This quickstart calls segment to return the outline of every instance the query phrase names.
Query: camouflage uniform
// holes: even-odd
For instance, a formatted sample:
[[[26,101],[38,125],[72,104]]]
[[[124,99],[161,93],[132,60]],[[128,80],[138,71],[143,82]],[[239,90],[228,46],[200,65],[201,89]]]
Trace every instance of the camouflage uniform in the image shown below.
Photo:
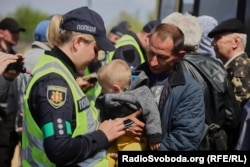
[[[246,53],[243,53],[237,57],[227,66],[226,67],[228,73],[228,77],[231,82],[232,82],[234,89],[234,91],[237,101],[243,106],[246,101],[250,98],[250,60]]]

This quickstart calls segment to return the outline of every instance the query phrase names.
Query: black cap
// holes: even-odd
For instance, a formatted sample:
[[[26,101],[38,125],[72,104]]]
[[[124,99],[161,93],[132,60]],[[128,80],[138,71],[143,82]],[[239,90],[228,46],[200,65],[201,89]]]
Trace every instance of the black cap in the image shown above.
[[[153,21],[149,21],[143,28],[143,31],[147,33],[150,33],[152,29],[161,23],[160,21],[156,20],[151,20]]]
[[[3,19],[0,23],[0,29],[5,30],[7,29],[8,30],[12,32],[21,32],[19,31],[25,32],[26,30],[24,28],[20,27],[16,20],[12,18],[7,18]]]
[[[227,32],[238,33],[242,33],[246,34],[246,30],[245,27],[241,21],[235,18],[231,18],[233,19],[229,19],[224,21],[219,24],[213,29],[208,33],[208,37],[212,38],[217,34],[225,33]]]
[[[125,27],[119,24],[119,25],[113,27],[110,31],[111,32],[121,37],[123,35],[127,33],[128,31]]]
[[[122,21],[117,25],[123,27],[124,29],[129,30],[131,29],[131,26],[129,22],[127,21]]]
[[[97,43],[101,48],[102,50],[107,51],[111,51],[116,50],[114,46],[106,36],[106,31],[102,17],[99,14],[92,10],[87,7],[82,7],[75,9],[63,15],[63,21],[61,25],[61,29],[79,32],[93,35]]]

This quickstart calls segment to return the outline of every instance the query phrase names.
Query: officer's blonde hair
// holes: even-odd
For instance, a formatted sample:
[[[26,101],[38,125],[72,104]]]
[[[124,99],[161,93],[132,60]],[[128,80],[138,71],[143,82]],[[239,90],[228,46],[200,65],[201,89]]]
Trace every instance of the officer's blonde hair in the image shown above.
[[[62,45],[62,44],[70,41],[74,36],[78,35],[82,35],[83,33],[66,30],[63,30],[59,27],[61,27],[61,23],[63,22],[63,16],[59,14],[57,14],[52,17],[46,34],[48,41],[51,46],[58,46]],[[95,41],[93,35],[88,34],[84,34],[84,40],[87,44],[88,43]]]

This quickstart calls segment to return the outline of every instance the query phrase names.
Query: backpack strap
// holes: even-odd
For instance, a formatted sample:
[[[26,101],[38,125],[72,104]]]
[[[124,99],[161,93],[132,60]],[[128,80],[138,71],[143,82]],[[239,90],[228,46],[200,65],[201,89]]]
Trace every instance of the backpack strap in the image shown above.
[[[199,68],[191,61],[186,59],[182,59],[182,60],[187,62],[195,68],[206,82],[206,83],[209,88],[210,91],[211,85],[211,84],[208,80],[207,78]],[[209,125],[213,123],[211,116],[209,112],[210,111],[205,110],[205,119],[207,124]]]

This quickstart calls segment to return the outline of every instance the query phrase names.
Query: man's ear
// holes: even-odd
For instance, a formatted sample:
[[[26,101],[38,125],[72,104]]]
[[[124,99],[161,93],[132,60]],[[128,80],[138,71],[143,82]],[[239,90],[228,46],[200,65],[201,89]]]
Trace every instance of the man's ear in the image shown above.
[[[239,36],[237,36],[233,38],[233,49],[236,49],[239,45],[241,40]]]
[[[180,51],[179,52],[177,61],[178,60],[179,61],[185,56],[186,52],[187,51],[182,50]]]

